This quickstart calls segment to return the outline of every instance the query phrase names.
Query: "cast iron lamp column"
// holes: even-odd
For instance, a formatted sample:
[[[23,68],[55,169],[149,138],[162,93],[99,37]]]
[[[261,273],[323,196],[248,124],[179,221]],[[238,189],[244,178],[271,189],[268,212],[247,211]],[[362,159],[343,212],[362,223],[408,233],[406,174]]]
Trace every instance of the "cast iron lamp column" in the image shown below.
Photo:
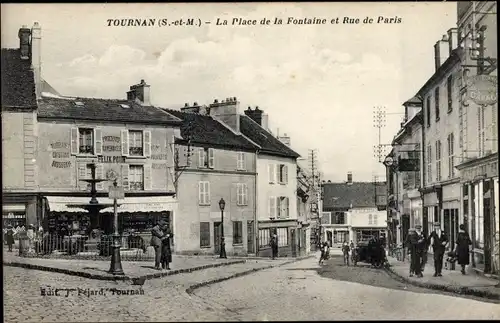
[[[221,231],[220,250],[220,258],[227,258],[225,249],[224,234],[224,214],[225,202],[223,198],[221,198],[219,202],[219,206],[221,211]]]
[[[111,260],[109,273],[116,275],[124,275],[122,267],[120,251],[121,245],[120,241],[120,236],[118,230],[118,226],[117,199],[116,197],[113,199],[114,203],[114,227],[113,240]],[[116,178],[113,184],[116,190],[117,184]]]

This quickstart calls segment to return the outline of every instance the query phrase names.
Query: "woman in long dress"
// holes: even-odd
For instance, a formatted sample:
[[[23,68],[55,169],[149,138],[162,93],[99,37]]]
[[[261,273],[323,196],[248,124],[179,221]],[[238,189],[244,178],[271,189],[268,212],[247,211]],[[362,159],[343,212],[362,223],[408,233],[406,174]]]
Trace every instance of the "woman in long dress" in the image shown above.
[[[170,265],[169,265],[172,261],[172,255],[170,243],[170,240],[172,236],[168,229],[164,231],[166,232],[166,233],[162,239],[161,259],[161,263],[162,269],[170,270]]]
[[[459,264],[461,265],[461,273],[465,276],[465,266],[469,264],[469,247],[472,243],[469,234],[465,230],[465,225],[461,224],[459,227],[459,232],[457,237],[456,248],[457,259]]]

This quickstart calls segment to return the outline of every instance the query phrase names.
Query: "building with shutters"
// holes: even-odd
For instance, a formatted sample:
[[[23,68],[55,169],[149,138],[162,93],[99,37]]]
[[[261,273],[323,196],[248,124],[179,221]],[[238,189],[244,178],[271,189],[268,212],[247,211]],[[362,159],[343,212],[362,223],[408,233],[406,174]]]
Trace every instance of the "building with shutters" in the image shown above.
[[[176,205],[175,199],[173,154],[174,137],[179,135],[181,120],[149,103],[149,86],[143,81],[130,88],[126,99],[120,100],[68,97],[46,96],[42,95],[37,113],[38,141],[38,150],[37,157],[39,193],[47,199],[50,210],[49,231],[56,231],[65,226],[72,225],[76,231],[86,231],[90,224],[87,212],[77,208],[71,208],[67,204],[78,203],[85,203],[89,201],[90,184],[80,180],[91,178],[91,164],[96,164],[96,178],[107,180],[97,184],[98,201],[102,203],[113,203],[107,197],[108,188],[115,179],[125,192],[125,199],[119,201],[119,225],[121,230],[131,229],[147,232],[149,227],[161,217],[173,224]],[[111,207],[101,211],[99,227],[109,232],[112,227],[113,211]]]
[[[180,110],[165,110],[182,120],[181,136],[176,139],[176,182],[179,217],[175,220],[175,251],[179,253],[192,254],[218,254],[220,250],[221,226],[223,222],[226,251],[229,255],[238,255],[255,254],[256,228],[256,155],[257,147],[240,133],[237,110],[237,101],[233,98],[208,106],[199,106],[196,102],[191,106],[187,105]],[[218,204],[222,198],[226,202],[223,215]],[[219,116],[224,113],[224,122],[220,122]]]

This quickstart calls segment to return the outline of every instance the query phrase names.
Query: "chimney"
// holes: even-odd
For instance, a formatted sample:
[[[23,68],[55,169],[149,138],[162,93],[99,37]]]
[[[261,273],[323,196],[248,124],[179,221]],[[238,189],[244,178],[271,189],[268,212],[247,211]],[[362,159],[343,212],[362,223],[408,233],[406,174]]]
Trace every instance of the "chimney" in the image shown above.
[[[444,63],[449,56],[449,52],[448,37],[447,35],[443,35],[443,38],[437,42],[434,46],[435,56],[435,67],[436,71],[438,70],[440,66]]]
[[[449,50],[450,55],[451,53],[451,52],[457,48],[458,48],[458,29],[456,28],[452,28],[448,30],[448,36]]]
[[[20,59],[23,60],[28,60],[30,57],[31,52],[30,49],[30,40],[31,30],[25,25],[23,25],[19,30],[18,35],[20,42]]]
[[[248,107],[248,109],[244,111],[245,114],[257,123],[262,126],[263,126],[262,119],[263,114],[263,110],[260,110],[258,106],[253,110],[252,111],[251,107]],[[266,128],[267,130],[267,127]]]
[[[142,79],[140,83],[135,85],[130,86],[130,91],[127,92],[127,100],[135,100],[139,103],[144,106],[149,106],[151,105],[150,100],[150,85],[146,84],[146,82]]]
[[[206,110],[208,115],[219,121],[223,123],[237,133],[240,133],[239,110],[239,102],[236,97],[231,97],[221,101],[215,100]]]
[[[35,80],[36,95],[37,99],[41,98],[42,79],[41,76],[41,27],[38,22],[34,22],[34,24],[31,30],[31,63],[34,74]]]
[[[182,112],[189,113],[196,113],[196,114],[200,113],[200,107],[195,101],[193,105],[194,106],[189,106],[189,104],[187,103],[184,104],[186,105],[182,108],[181,109]]]
[[[268,114],[262,114],[261,125],[265,130],[269,130],[269,121]]]
[[[353,183],[352,180],[352,173],[350,170],[347,174],[347,184],[350,185]]]
[[[281,142],[287,146],[291,147],[290,146],[291,143],[290,138],[286,133],[282,136],[278,136],[278,138]]]

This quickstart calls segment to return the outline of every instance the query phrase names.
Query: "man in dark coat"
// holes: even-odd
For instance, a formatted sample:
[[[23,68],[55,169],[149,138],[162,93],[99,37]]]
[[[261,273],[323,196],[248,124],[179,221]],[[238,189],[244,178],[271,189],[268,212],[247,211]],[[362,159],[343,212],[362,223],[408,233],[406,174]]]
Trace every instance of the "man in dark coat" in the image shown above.
[[[272,253],[272,259],[275,259],[278,255],[278,242],[276,233],[275,232],[271,238],[270,244]]]
[[[162,246],[162,238],[164,237],[164,233],[162,229],[166,226],[166,222],[162,220],[160,220],[152,229],[151,231],[152,235],[150,243],[154,248],[155,252],[155,269],[160,270],[161,270],[160,264],[161,266]]]
[[[465,276],[465,266],[469,264],[469,247],[472,243],[469,234],[465,230],[465,224],[460,224],[459,228],[460,230],[457,237],[456,247],[455,251],[458,258],[458,262],[461,266],[461,273]]]
[[[423,277],[421,269],[421,261],[423,252],[426,245],[426,238],[424,234],[421,230],[422,230],[422,225],[415,225],[415,233],[410,235],[410,239],[409,237],[411,248],[411,260],[412,262],[411,267],[414,271],[416,276],[420,278]]]
[[[6,242],[8,246],[8,251],[11,252],[12,252],[12,247],[14,243],[14,231],[12,225],[9,225],[5,235],[6,235]]]
[[[434,254],[434,266],[435,270],[434,277],[442,276],[443,259],[447,244],[448,244],[448,238],[446,234],[442,231],[439,222],[434,222],[434,230],[429,237],[429,241],[432,246]]]
[[[162,238],[161,262],[161,266],[163,270],[164,269],[170,270],[169,264],[172,262],[171,241],[172,235],[168,227],[164,226],[162,229],[163,233],[164,231],[164,235]]]

